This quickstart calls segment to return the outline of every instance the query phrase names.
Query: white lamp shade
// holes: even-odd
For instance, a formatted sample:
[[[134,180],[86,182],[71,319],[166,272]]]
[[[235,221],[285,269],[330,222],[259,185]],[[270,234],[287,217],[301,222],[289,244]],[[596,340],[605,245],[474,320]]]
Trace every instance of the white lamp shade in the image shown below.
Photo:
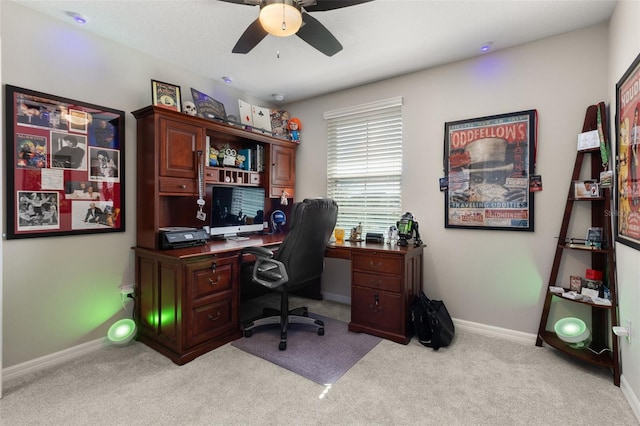
[[[556,322],[554,326],[554,330],[559,339],[569,344],[572,348],[579,349],[587,347],[590,342],[591,333],[584,321],[574,317],[566,317]]]
[[[275,2],[268,2],[260,9],[259,19],[264,30],[273,35],[283,37],[295,34],[300,28],[302,24],[302,16],[300,10],[294,6],[291,0],[283,0]]]
[[[110,342],[117,345],[124,345],[128,343],[135,337],[136,331],[136,325],[134,321],[130,319],[122,319],[114,323],[109,329],[107,336]]]

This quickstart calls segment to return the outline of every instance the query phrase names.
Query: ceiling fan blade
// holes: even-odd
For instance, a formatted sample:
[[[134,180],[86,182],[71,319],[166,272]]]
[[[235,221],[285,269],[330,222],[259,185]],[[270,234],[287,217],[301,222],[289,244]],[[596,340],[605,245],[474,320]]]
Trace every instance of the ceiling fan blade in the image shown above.
[[[320,22],[307,13],[303,12],[303,24],[296,34],[298,36],[307,43],[321,52],[328,56],[333,56],[344,48],[337,39],[331,34],[327,28],[323,26]]]
[[[304,10],[311,12],[332,10],[347,7],[369,2],[374,0],[316,0],[316,5],[304,6]]]
[[[238,41],[231,52],[245,54],[250,51],[266,37],[267,33],[263,28],[258,19],[249,25]]]

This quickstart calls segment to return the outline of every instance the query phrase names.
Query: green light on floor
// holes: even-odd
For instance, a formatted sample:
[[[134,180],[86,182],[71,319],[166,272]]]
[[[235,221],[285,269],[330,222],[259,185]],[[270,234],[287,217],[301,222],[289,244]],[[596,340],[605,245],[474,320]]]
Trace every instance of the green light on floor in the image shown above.
[[[108,334],[108,339],[113,343],[117,345],[123,345],[128,343],[134,338],[136,330],[136,326],[134,321],[130,319],[122,319],[113,324],[109,329]]]

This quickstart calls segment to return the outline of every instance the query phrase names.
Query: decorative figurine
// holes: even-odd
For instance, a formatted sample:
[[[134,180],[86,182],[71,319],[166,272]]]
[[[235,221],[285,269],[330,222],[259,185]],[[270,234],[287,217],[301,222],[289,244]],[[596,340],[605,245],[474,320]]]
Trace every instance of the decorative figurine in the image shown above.
[[[186,101],[182,103],[184,113],[191,116],[196,116],[197,114],[197,109],[195,103],[191,101]]]
[[[302,127],[300,119],[294,117],[294,118],[289,119],[288,123],[289,135],[291,140],[297,143],[300,143],[300,132]]]
[[[218,158],[219,152],[216,148],[212,147],[210,147],[209,152],[209,166],[218,166]]]

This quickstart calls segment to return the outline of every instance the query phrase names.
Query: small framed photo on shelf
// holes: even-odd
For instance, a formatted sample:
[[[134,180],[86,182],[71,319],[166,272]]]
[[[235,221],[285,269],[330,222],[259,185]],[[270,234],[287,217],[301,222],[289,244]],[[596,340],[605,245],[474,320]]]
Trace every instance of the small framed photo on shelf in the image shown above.
[[[151,80],[152,96],[152,102],[153,106],[157,106],[180,112],[181,112],[181,93],[180,86],[162,82],[155,80]]]
[[[585,181],[573,181],[574,193],[574,199],[585,199],[596,198],[600,196],[599,183],[590,179]]]
[[[603,239],[603,227],[590,227],[587,231],[585,245],[592,247],[602,248]]]
[[[582,278],[579,276],[571,276],[570,279],[570,291],[576,291],[574,292],[580,293],[582,288]]]

